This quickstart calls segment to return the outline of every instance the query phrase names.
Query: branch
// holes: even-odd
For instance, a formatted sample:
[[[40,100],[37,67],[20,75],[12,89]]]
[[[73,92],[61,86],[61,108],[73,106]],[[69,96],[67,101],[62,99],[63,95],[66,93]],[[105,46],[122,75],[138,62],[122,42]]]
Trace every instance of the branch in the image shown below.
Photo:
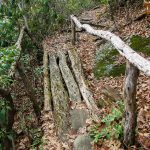
[[[29,31],[29,28],[26,15],[23,15],[24,20],[25,24],[25,26]],[[23,10],[23,8],[22,8],[20,3],[18,3],[19,10],[22,12]]]
[[[16,45],[17,48],[21,50],[21,44],[23,37],[25,29],[25,26],[23,26],[20,31],[20,33],[17,41],[15,45]]]
[[[24,33],[25,29],[25,26],[23,26],[20,31],[20,33],[17,41],[15,45],[16,45],[16,46],[20,51],[20,53],[17,60],[13,63],[12,64],[9,71],[9,74],[13,79],[16,71],[17,66],[17,62],[20,60],[21,56],[21,52],[22,48],[21,50],[21,45]]]
[[[78,28],[86,30],[87,32],[93,35],[95,35],[105,39],[111,42],[121,55],[125,57],[129,62],[135,65],[138,69],[142,71],[148,76],[150,76],[150,61],[147,60],[141,56],[137,53],[117,36],[114,34],[108,31],[98,30],[93,29],[90,25],[86,24],[81,24],[77,18],[73,15],[71,15],[71,18],[74,22]]]
[[[25,31],[26,33],[29,37],[37,49],[42,49],[42,46],[39,44],[38,43],[32,35],[30,31],[29,32],[28,28],[25,28]]]

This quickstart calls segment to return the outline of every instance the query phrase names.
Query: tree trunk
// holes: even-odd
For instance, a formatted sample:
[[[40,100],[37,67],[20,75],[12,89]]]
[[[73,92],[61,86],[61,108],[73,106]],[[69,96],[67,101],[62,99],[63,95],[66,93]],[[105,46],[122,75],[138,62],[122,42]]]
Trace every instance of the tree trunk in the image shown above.
[[[124,143],[126,146],[134,144],[135,138],[135,131],[137,123],[137,115],[136,98],[136,91],[137,81],[139,74],[139,70],[132,64],[128,62],[127,61],[126,68],[126,77],[124,85],[124,92],[125,110],[125,117],[124,134]]]

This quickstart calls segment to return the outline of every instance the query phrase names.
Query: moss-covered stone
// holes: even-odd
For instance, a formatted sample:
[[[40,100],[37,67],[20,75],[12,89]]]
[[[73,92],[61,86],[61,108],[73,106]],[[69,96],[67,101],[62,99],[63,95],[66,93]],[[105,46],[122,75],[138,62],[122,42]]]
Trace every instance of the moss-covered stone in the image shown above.
[[[125,73],[125,63],[120,64],[116,65],[116,63],[118,55],[120,55],[116,49],[114,48],[112,44],[107,42],[106,44],[101,45],[101,47],[98,51],[96,55],[96,64],[93,72],[94,72],[95,77],[97,78],[105,76],[111,76],[115,77],[116,76],[120,76],[120,75]],[[150,37],[146,38],[147,37],[142,37],[137,35],[133,35],[128,41],[131,41],[129,42],[128,42],[132,49],[138,52],[141,52],[149,56],[150,56]]]
[[[131,37],[130,42],[131,44],[130,45],[135,51],[144,53],[145,54],[149,56],[150,56],[150,37],[146,38],[147,37],[143,37],[136,35],[135,35]]]
[[[118,76],[124,73],[125,68],[125,64],[117,65],[115,64],[117,56],[119,55],[118,51],[109,43],[107,43],[103,45],[100,49],[96,56],[96,65],[94,69],[94,75],[98,78],[104,76]]]

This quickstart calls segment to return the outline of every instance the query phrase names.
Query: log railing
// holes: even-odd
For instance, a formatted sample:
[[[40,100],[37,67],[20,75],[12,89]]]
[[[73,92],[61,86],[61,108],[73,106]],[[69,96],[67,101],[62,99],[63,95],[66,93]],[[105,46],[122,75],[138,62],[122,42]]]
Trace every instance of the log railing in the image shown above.
[[[81,24],[79,20],[73,15],[71,15],[70,18],[71,18],[72,36],[72,44],[75,45],[76,39],[76,27],[77,27],[82,30],[84,30],[88,33],[102,38],[108,40],[106,41],[110,41],[122,56],[123,56],[127,59],[126,70],[126,75],[124,85],[124,92],[125,112],[125,116],[124,135],[124,143],[126,146],[131,145],[134,143],[135,136],[135,132],[137,121],[137,114],[136,109],[137,111],[136,100],[136,90],[137,80],[139,75],[139,71],[142,71],[145,75],[150,76],[150,61],[147,60],[141,56],[137,53],[117,36],[114,34],[108,31],[98,30],[93,29],[90,25],[86,24]]]

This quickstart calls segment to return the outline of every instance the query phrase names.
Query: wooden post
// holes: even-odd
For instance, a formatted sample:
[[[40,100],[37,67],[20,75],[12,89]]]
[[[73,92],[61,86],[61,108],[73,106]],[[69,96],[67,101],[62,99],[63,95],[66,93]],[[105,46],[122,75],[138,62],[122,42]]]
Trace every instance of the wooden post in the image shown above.
[[[124,142],[125,146],[131,145],[134,144],[135,136],[135,131],[137,123],[137,115],[136,98],[136,90],[137,80],[139,75],[139,71],[137,67],[136,67],[128,61],[127,60],[126,69],[126,76],[124,86],[124,92],[125,110],[125,117],[124,134]]]
[[[73,20],[71,18],[71,27],[72,35],[72,39],[71,39],[72,41],[72,45],[75,45],[76,39],[76,33],[75,24]]]

